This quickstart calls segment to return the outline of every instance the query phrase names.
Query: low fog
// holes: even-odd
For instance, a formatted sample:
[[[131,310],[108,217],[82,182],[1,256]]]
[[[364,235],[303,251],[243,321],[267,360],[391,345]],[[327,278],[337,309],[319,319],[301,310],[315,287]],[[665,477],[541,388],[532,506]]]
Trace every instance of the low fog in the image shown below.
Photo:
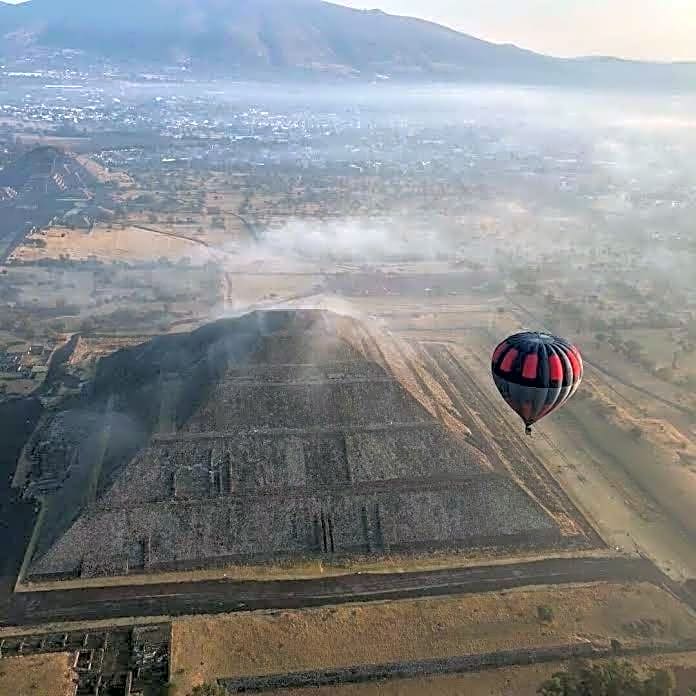
[[[108,171],[124,173],[128,182],[117,196],[117,217],[97,224],[86,243],[71,233],[59,244],[40,232],[34,253],[19,249],[1,287],[12,324],[20,325],[22,307],[63,304],[74,311],[47,324],[55,333],[99,329],[106,316],[128,323],[131,311],[137,331],[148,325],[162,331],[257,306],[281,305],[301,297],[342,294],[331,277],[352,271],[415,274],[469,271],[482,274],[446,291],[467,293],[469,281],[493,294],[514,292],[520,282],[534,281],[540,293],[582,297],[604,293],[617,281],[674,316],[675,326],[687,325],[694,311],[694,260],[693,221],[696,204],[696,97],[689,94],[660,94],[496,86],[399,86],[394,84],[272,87],[260,84],[109,82],[66,88],[6,90],[0,121],[9,124],[26,110],[35,118],[73,118],[62,130],[80,134],[70,145]],[[36,140],[25,136],[15,154],[30,151]],[[127,125],[118,134],[103,125],[111,118]],[[108,241],[119,228],[115,254]],[[38,122],[28,121],[27,131],[39,131]],[[31,258],[43,265],[30,272]],[[50,264],[62,264],[57,276]]]
[[[346,219],[321,223],[294,218],[282,226],[266,233],[260,250],[272,256],[294,256],[301,259],[320,261],[324,260],[345,261],[360,264],[404,260],[418,260],[423,261],[447,258],[453,251],[452,241],[445,238],[444,234],[434,226],[421,229],[403,219],[376,221],[356,219]]]

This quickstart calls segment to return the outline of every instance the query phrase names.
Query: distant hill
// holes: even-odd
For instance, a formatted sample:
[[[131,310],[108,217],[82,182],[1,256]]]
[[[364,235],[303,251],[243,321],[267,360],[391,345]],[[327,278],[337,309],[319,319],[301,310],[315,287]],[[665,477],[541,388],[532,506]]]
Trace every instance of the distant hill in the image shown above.
[[[652,64],[606,58],[567,60],[544,56],[509,45],[492,44],[424,20],[389,15],[379,11],[361,11],[317,0],[121,0],[117,2],[96,2],[92,0],[33,0],[18,6],[0,4],[0,56],[34,47],[53,49],[75,49],[116,60],[160,61],[164,64],[185,60],[196,66],[232,76],[270,75],[276,77],[311,75],[351,76],[372,79],[380,75],[394,78],[519,81],[550,83],[583,83],[624,85],[696,87],[696,64]]]

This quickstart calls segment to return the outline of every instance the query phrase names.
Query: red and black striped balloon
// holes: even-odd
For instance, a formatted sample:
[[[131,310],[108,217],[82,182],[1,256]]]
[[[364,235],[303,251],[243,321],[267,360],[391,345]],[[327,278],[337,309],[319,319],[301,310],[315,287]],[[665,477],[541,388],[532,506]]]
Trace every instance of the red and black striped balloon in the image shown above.
[[[563,339],[546,333],[524,332],[509,337],[497,346],[492,357],[492,374],[498,390],[511,408],[522,418],[529,434],[532,425],[560,407],[576,392],[583,375],[583,361],[578,349]]]

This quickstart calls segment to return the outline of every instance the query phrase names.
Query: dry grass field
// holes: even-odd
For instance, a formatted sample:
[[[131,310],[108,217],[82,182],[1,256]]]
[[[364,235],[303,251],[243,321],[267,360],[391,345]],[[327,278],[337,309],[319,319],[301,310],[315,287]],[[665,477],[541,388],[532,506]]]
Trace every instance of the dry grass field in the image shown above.
[[[115,184],[124,188],[132,188],[134,184],[133,180],[126,172],[115,170],[109,170],[98,162],[86,156],[83,155],[76,158],[79,163],[93,176],[101,183],[110,184]]]
[[[163,258],[176,261],[185,257],[205,263],[212,255],[203,245],[188,240],[156,233],[131,226],[127,227],[96,225],[91,232],[59,227],[49,228],[45,233],[27,238],[42,240],[47,246],[41,247],[25,244],[17,248],[11,258],[23,261],[38,261],[44,259],[56,259],[66,255],[75,260],[86,260],[92,257],[104,262],[117,261],[151,261]]]
[[[34,656],[6,658],[0,661],[0,695],[5,696],[68,696],[74,692],[73,673],[71,667],[72,655],[65,653],[55,653]]]
[[[119,350],[133,346],[146,341],[148,337],[134,337],[120,338],[116,337],[102,338],[90,338],[80,337],[77,341],[76,346],[69,359],[68,364],[73,365],[77,365],[87,362],[96,363],[100,358]]]
[[[175,696],[185,696],[194,685],[215,678],[280,673],[321,668],[415,660],[508,649],[592,641],[605,644],[613,637],[628,645],[651,641],[671,641],[696,637],[696,622],[672,596],[651,585],[592,584],[555,589],[543,588],[438,599],[413,600],[363,605],[350,605],[301,611],[284,611],[186,619],[174,622],[171,670]],[[549,606],[555,615],[551,623],[540,622],[537,613],[539,606]]]

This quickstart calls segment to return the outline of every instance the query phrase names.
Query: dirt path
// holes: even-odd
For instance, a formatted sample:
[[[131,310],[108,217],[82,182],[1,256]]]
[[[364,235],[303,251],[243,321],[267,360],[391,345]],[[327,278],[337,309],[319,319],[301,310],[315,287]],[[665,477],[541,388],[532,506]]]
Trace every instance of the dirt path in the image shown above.
[[[161,235],[166,237],[188,241],[188,242],[199,245],[209,250],[217,250],[217,248],[207,242],[197,238],[185,235],[158,229],[137,224],[128,225],[135,229],[139,229],[154,234]]]
[[[638,558],[590,558],[584,557],[541,560],[527,563],[459,568],[420,573],[374,574],[354,575],[312,580],[255,582],[215,581],[138,586],[97,588],[15,594],[7,612],[0,621],[0,626],[38,625],[52,622],[85,621],[133,616],[169,616],[285,608],[296,608],[346,603],[496,591],[533,585],[552,585],[598,581],[632,582],[642,581],[662,584],[664,578],[652,563]]]

